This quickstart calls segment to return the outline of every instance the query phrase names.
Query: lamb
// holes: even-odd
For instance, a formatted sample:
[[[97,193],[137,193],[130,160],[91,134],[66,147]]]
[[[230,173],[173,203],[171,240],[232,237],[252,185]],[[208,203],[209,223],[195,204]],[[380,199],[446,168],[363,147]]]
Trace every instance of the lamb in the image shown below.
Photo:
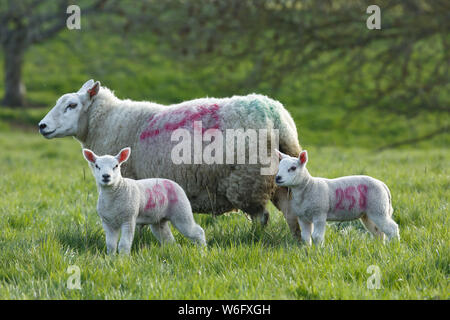
[[[296,125],[288,112],[281,103],[264,96],[255,94],[225,98],[207,98],[192,100],[169,106],[144,101],[140,102],[118,99],[108,88],[100,86],[98,81],[89,80],[76,92],[63,95],[39,124],[40,133],[47,139],[70,136],[75,137],[81,144],[83,148],[87,148],[98,154],[116,154],[122,148],[129,146],[133,149],[133,154],[128,162],[123,165],[122,172],[124,177],[139,179],[156,177],[165,178],[175,181],[185,190],[195,213],[210,213],[217,215],[239,208],[264,225],[269,217],[265,206],[270,199],[284,214],[292,231],[299,234],[299,227],[295,216],[287,216],[287,188],[277,187],[274,181],[277,159],[273,149],[277,148],[286,154],[297,155],[301,150],[298,140]],[[266,148],[271,154],[274,170],[271,175],[261,175],[260,170],[265,166],[261,163],[253,164],[246,163],[222,164],[190,163],[174,164],[171,158],[171,152],[175,144],[170,138],[175,129],[183,128],[192,133],[196,122],[200,122],[204,138],[210,129],[220,130],[225,136],[228,129],[254,129],[279,130],[279,146],[271,145]],[[245,143],[245,152],[249,155],[249,145]],[[203,147],[209,143],[204,141]]]
[[[331,179],[312,177],[307,170],[308,155],[306,150],[302,151],[297,159],[276,150],[280,159],[279,168],[275,180],[278,185],[292,188],[292,198],[290,208],[297,216],[301,229],[301,238],[307,245],[311,245],[311,232],[314,243],[322,244],[324,240],[326,221],[347,221],[359,218],[370,232],[384,241],[384,234],[388,236],[389,240],[394,238],[400,239],[398,226],[392,218],[393,209],[391,203],[391,195],[389,189],[383,182],[368,176],[349,176]]]
[[[152,179],[134,180],[121,177],[121,165],[129,159],[131,148],[124,148],[115,156],[108,155],[98,156],[89,149],[83,149],[83,155],[90,164],[98,186],[99,194],[97,208],[98,213],[101,218],[106,237],[107,254],[115,254],[120,230],[121,234],[118,249],[119,253],[129,254],[131,249],[136,225],[150,225],[151,230],[160,243],[169,243],[175,241],[167,221],[169,221],[184,235],[202,246],[206,245],[204,230],[194,221],[192,210],[188,199],[183,189],[175,182],[165,179]]]

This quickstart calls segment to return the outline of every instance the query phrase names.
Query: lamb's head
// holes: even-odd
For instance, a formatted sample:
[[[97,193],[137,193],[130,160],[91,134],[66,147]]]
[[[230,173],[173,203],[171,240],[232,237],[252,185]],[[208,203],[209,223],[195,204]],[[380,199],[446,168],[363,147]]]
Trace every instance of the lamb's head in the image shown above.
[[[39,131],[45,138],[49,139],[59,137],[72,136],[76,136],[78,132],[79,122],[80,116],[85,113],[98,93],[100,88],[100,82],[91,79],[84,84],[79,90],[78,92],[64,94],[57,100],[56,104],[40,122],[39,125]]]
[[[276,151],[280,160],[278,171],[275,178],[275,181],[278,186],[284,186],[288,187],[298,185],[303,181],[303,179],[308,173],[306,169],[306,164],[308,160],[308,156],[306,150],[301,151],[298,158],[292,157],[288,155],[284,154],[277,150]]]
[[[131,148],[124,148],[116,156],[106,155],[102,156],[98,156],[92,151],[88,149],[83,149],[83,154],[85,158],[90,164],[93,170],[93,173],[98,185],[106,187],[110,186],[114,186],[121,178],[120,166],[123,162],[127,161],[129,157],[131,152]]]

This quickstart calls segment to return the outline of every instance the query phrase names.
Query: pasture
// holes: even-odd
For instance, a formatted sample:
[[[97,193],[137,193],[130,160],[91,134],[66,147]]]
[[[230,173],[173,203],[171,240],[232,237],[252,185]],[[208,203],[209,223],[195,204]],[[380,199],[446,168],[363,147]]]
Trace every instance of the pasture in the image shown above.
[[[433,106],[436,100],[448,109],[449,101],[448,79],[438,79],[432,63],[446,56],[435,37],[427,40],[412,57],[421,58],[411,69],[426,70],[433,84],[436,78],[444,84],[429,91],[421,74],[404,79],[404,71],[398,78],[393,70],[383,71],[400,89],[410,87],[419,90],[408,99],[407,91],[385,97],[389,107],[380,108],[381,97],[377,97],[372,108],[355,108],[366,103],[379,75],[372,60],[354,77],[352,56],[340,55],[327,67],[316,69],[316,64],[335,55],[325,52],[315,61],[305,60],[306,68],[279,74],[284,82],[278,87],[254,74],[255,82],[246,80],[257,64],[274,73],[282,55],[253,60],[251,56],[228,61],[234,68],[213,59],[194,57],[195,65],[166,52],[170,45],[145,28],[137,32],[121,33],[111,26],[112,18],[93,15],[91,19],[84,17],[82,30],[76,31],[65,30],[47,41],[33,45],[26,51],[23,68],[23,81],[26,86],[27,107],[0,109],[0,299],[450,299],[450,253],[449,212],[450,190],[450,136],[448,132],[423,141],[382,151],[377,148],[404,140],[413,140],[449,123],[448,111],[437,113],[410,104],[418,97]],[[38,133],[37,124],[62,94],[75,91],[90,78],[100,81],[122,99],[149,100],[167,104],[208,96],[221,97],[258,92],[280,101],[290,112],[298,128],[300,145],[309,151],[308,169],[312,175],[332,178],[346,175],[365,174],[384,181],[391,191],[394,211],[393,218],[399,224],[401,241],[383,244],[373,238],[360,222],[328,223],[324,246],[307,248],[299,244],[292,236],[282,214],[269,203],[270,221],[265,229],[255,227],[241,211],[218,216],[194,214],[195,219],[205,230],[208,249],[202,251],[172,228],[178,245],[160,246],[148,228],[136,234],[130,256],[107,256],[103,229],[96,211],[97,191],[94,179],[81,153],[80,143],[71,138],[46,140]],[[80,289],[69,289],[68,283],[73,265],[80,270]],[[408,39],[422,38],[413,33],[421,20],[411,17],[411,24],[404,24]],[[368,284],[373,276],[372,265],[380,269],[380,289],[369,289]],[[364,51],[375,54],[377,49],[389,48],[389,42],[365,47]],[[334,26],[329,39],[347,41]],[[310,17],[312,22],[334,17],[328,13]],[[381,78],[381,87],[389,87],[390,79]],[[0,81],[0,96],[5,92],[5,83]],[[434,26],[423,19],[424,30]],[[237,42],[238,49],[246,44],[245,38]],[[355,78],[350,87],[345,78]],[[284,51],[297,53],[296,47]],[[4,74],[4,66],[0,63],[0,74]],[[259,36],[271,35],[270,29]],[[187,20],[175,16],[175,22]],[[361,33],[351,32],[359,40]],[[205,19],[212,23],[222,19]],[[443,33],[447,30],[437,22]]]
[[[390,188],[393,196],[394,218],[400,227],[401,242],[382,244],[371,237],[359,221],[328,224],[324,247],[307,248],[298,244],[290,234],[282,214],[270,205],[271,220],[265,229],[255,228],[241,211],[215,217],[196,214],[195,219],[205,230],[209,249],[202,251],[173,229],[178,245],[160,246],[149,230],[145,229],[136,235],[131,256],[107,256],[102,226],[95,210],[97,195],[95,182],[81,153],[79,142],[70,138],[47,141],[34,130],[13,129],[0,132],[0,177],[0,299],[279,299],[449,299],[450,249],[448,203],[450,198],[449,163],[450,151],[446,148],[400,149],[377,152],[362,147],[312,146],[304,144],[310,155],[309,170],[313,176],[335,177],[347,174],[367,174],[383,180]],[[82,289],[68,289],[69,266],[79,266]],[[367,282],[371,274],[367,270],[372,264],[380,268],[380,289],[368,289]]]

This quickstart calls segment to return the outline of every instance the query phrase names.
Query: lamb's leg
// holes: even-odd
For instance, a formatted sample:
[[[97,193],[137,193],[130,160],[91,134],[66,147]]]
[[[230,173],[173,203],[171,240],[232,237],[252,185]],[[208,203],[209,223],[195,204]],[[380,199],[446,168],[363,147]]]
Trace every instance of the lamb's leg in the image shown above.
[[[301,234],[301,238],[302,240],[306,245],[311,246],[311,235],[313,228],[313,224],[309,222],[303,221],[299,218],[298,217],[298,222],[300,226],[302,231]]]
[[[370,213],[369,218],[369,219],[373,221],[379,229],[387,235],[388,239],[388,240],[395,239],[400,240],[399,231],[398,225],[396,224],[392,218],[387,215],[371,214]]]
[[[117,249],[117,244],[119,237],[119,233],[120,229],[111,227],[107,223],[103,222],[102,221],[103,229],[104,229],[106,238],[107,254],[115,254]]]
[[[290,230],[292,234],[296,239],[301,240],[301,232],[297,218],[294,212],[289,208],[290,204],[288,197],[288,193],[287,188],[278,187],[272,199],[273,204],[282,212],[285,218]]]
[[[151,224],[150,227],[152,232],[160,243],[162,244],[175,242],[175,239],[170,229],[170,226],[168,225],[168,221],[162,221],[159,223],[155,224]]]
[[[314,221],[313,226],[314,232],[313,230],[312,236],[313,242],[318,245],[322,245],[323,244],[326,226],[326,218],[324,219],[318,219]]]
[[[373,221],[368,218],[366,214],[364,214],[360,219],[361,221],[369,232],[371,232],[374,236],[375,237],[383,241],[384,243],[385,234],[382,232],[380,230]]]
[[[135,221],[131,220],[126,222],[122,224],[121,229],[121,235],[119,243],[119,253],[124,254],[128,254],[130,253],[133,240],[134,236],[135,226]]]
[[[173,214],[170,220],[176,229],[180,231],[183,235],[202,246],[206,246],[205,234],[203,229],[196,223],[191,213],[186,213],[184,212],[182,213]]]

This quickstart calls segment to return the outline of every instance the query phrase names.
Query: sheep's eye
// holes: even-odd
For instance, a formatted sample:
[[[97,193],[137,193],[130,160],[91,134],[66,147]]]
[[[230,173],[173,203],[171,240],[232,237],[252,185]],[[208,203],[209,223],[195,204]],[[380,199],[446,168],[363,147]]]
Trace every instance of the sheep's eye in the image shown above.
[[[95,168],[99,169],[100,171],[100,167],[96,164],[95,163]]]
[[[290,171],[294,171],[297,169],[295,168],[297,167],[293,166],[287,170],[290,172]]]
[[[66,111],[69,109],[75,109],[77,107],[77,103],[72,103],[68,105],[65,110]]]
[[[112,169],[117,169],[118,167],[118,163],[117,165]]]

